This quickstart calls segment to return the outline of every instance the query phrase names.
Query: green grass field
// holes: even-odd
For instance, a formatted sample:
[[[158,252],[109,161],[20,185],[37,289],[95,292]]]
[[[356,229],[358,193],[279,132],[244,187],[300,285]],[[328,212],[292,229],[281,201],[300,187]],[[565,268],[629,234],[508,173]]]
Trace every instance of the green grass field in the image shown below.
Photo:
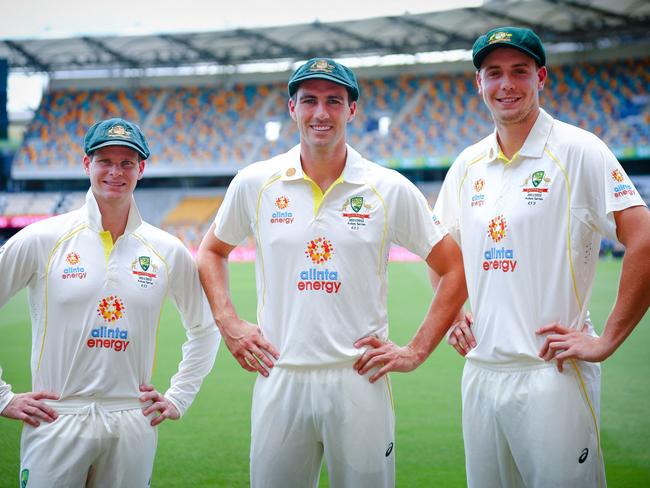
[[[161,427],[153,480],[154,487],[243,487],[248,485],[248,452],[250,428],[250,402],[254,376],[241,369],[223,346],[217,362],[188,414],[180,422],[166,422]],[[397,422],[397,487],[465,487],[464,461],[460,418],[460,380],[463,361],[448,345],[443,345],[417,370],[410,374],[392,374]],[[622,347],[603,366],[602,437],[609,487],[650,487],[650,313]],[[392,339],[402,345],[411,337],[426,309],[431,295],[424,266],[420,264],[391,264],[389,306]],[[0,311],[0,362],[5,380],[13,384],[15,392],[30,389],[29,363],[30,334],[25,293],[21,293]],[[184,335],[173,306],[168,305],[161,328],[157,370],[153,381],[164,392],[180,358],[180,348]],[[614,301],[620,268],[620,261],[605,260],[600,263],[590,309],[599,330]],[[0,487],[16,486],[18,473],[20,423],[0,418]],[[234,298],[242,316],[254,321],[255,309],[253,266],[249,264],[235,264],[230,267]],[[321,478],[321,486],[329,486],[325,474]]]

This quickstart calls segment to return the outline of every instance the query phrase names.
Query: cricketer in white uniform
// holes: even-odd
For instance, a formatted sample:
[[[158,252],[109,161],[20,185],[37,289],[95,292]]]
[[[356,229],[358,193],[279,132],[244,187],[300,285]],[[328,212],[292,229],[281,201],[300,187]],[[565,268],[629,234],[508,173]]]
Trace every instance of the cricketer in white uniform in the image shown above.
[[[461,245],[474,319],[471,328],[455,326],[449,340],[467,359],[462,379],[463,427],[469,487],[603,487],[606,483],[599,435],[600,361],[610,356],[647,310],[648,252],[650,241],[650,218],[643,201],[611,151],[595,135],[554,119],[539,107],[538,94],[547,78],[544,47],[538,37],[528,29],[506,27],[494,29],[477,40],[472,51],[479,90],[496,123],[496,132],[463,151],[449,170],[433,212]],[[622,241],[627,247],[618,299],[601,338],[597,337],[587,315],[602,235]]]
[[[191,404],[206,374],[212,369],[220,337],[203,293],[193,258],[177,238],[142,221],[132,196],[150,150],[138,126],[121,119],[108,119],[93,125],[86,134],[84,167],[92,182],[83,208],[33,224],[18,232],[0,250],[0,307],[22,288],[28,288],[32,329],[32,393],[12,394],[10,386],[0,379],[0,409],[2,415],[25,421],[21,442],[21,487],[144,487],[150,484],[157,439],[157,425],[166,418],[179,418]],[[155,362],[157,336],[165,297],[171,298],[180,312],[187,336],[180,365],[163,397],[149,385]]]
[[[331,59],[316,58],[298,68],[289,81],[289,112],[299,128],[301,143],[287,153],[246,167],[233,179],[213,225],[201,245],[197,259],[201,278],[226,344],[244,369],[260,372],[253,392],[250,484],[254,487],[317,487],[323,454],[326,461],[332,487],[394,487],[394,416],[388,379],[377,380],[388,368],[407,371],[421,363],[441,339],[466,296],[460,251],[439,223],[432,220],[425,197],[404,176],[369,161],[345,143],[345,126],[354,116],[359,91],[354,73]],[[444,273],[443,284],[424,322],[429,325],[404,349],[387,342],[387,267],[389,246],[393,242],[406,247]],[[250,233],[256,240],[257,321],[261,329],[238,318],[229,296],[226,269],[228,253]],[[365,345],[384,346],[359,363]],[[372,369],[372,382],[361,375]],[[387,369],[380,372],[376,364],[385,364]]]

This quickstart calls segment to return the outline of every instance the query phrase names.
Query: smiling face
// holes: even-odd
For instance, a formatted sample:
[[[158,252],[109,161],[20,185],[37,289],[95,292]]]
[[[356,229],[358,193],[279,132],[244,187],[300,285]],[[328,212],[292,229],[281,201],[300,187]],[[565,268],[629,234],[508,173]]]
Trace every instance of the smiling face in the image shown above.
[[[314,151],[331,151],[345,146],[345,136],[346,126],[354,117],[356,110],[356,101],[349,103],[348,92],[344,86],[324,79],[310,79],[301,83],[294,97],[289,100],[289,109],[292,119],[297,123],[302,147]]]
[[[83,164],[85,172],[90,177],[91,187],[96,200],[101,204],[109,204],[130,203],[132,194],[138,181],[142,176],[145,164],[136,151],[126,146],[107,146],[98,149],[90,156],[84,156]]]
[[[533,58],[516,49],[506,47],[494,49],[484,60],[476,76],[479,92],[492,115],[497,127],[507,125],[517,124],[532,125],[536,119],[539,111],[539,92],[543,87],[547,77],[547,71],[545,67],[538,67]]]

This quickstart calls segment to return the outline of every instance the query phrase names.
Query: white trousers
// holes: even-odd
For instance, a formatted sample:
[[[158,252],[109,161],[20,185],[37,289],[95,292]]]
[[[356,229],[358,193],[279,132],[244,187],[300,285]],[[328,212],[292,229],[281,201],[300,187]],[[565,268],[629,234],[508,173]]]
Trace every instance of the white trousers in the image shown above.
[[[465,365],[462,382],[463,426],[468,488],[548,488],[552,487],[591,488],[602,488],[606,486],[603,458],[599,442],[600,383],[600,365],[591,363],[566,361],[563,373],[558,372],[554,363],[518,369],[498,369],[468,360]]]
[[[317,487],[323,454],[326,460],[331,488],[391,488],[395,485],[394,416],[389,382],[386,377],[371,385],[367,376],[360,376],[350,365],[332,368],[301,368],[275,367],[267,379],[259,375],[254,388],[252,414],[251,463],[250,474],[252,488],[302,488]]]
[[[29,488],[142,488],[150,486],[150,481],[157,442],[157,428],[150,425],[151,417],[143,416],[141,404],[136,409],[109,411],[106,406],[99,403],[89,403],[84,406],[57,405],[57,402],[48,403],[60,414],[53,423],[41,422],[39,427],[24,426],[21,438],[21,464],[20,479]]]

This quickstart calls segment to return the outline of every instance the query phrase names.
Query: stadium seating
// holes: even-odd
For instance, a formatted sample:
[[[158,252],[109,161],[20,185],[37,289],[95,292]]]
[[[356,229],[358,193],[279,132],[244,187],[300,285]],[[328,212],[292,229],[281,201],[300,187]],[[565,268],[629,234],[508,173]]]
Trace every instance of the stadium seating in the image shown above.
[[[130,119],[141,125],[149,136],[152,153],[148,167],[165,168],[173,174],[210,172],[233,173],[242,166],[287,150],[299,141],[297,131],[287,112],[285,83],[256,85],[242,84],[161,88],[53,90],[45,96],[27,131],[23,144],[14,161],[14,168],[34,172],[77,168],[80,163],[81,143],[86,127],[100,118],[119,116]],[[355,121],[349,126],[348,141],[370,158],[389,166],[402,167],[445,166],[465,147],[490,133],[494,124],[476,92],[474,73],[421,76],[408,75],[360,80],[362,96]],[[620,158],[650,155],[650,58],[595,64],[576,64],[551,67],[548,83],[542,94],[542,105],[554,116],[592,131],[605,140]],[[278,140],[265,140],[265,124],[270,121],[281,124]],[[380,131],[382,117],[392,121],[387,131]]]
[[[223,196],[219,195],[215,196],[205,196],[189,195],[180,199],[177,204],[167,213],[162,222],[161,228],[180,238],[190,250],[196,250],[214,217],[223,200]]]
[[[21,192],[19,193],[9,193],[3,194],[0,200],[2,204],[2,210],[1,215],[7,216],[36,215],[53,215],[59,213],[59,207],[64,195],[60,193],[43,193]]]

